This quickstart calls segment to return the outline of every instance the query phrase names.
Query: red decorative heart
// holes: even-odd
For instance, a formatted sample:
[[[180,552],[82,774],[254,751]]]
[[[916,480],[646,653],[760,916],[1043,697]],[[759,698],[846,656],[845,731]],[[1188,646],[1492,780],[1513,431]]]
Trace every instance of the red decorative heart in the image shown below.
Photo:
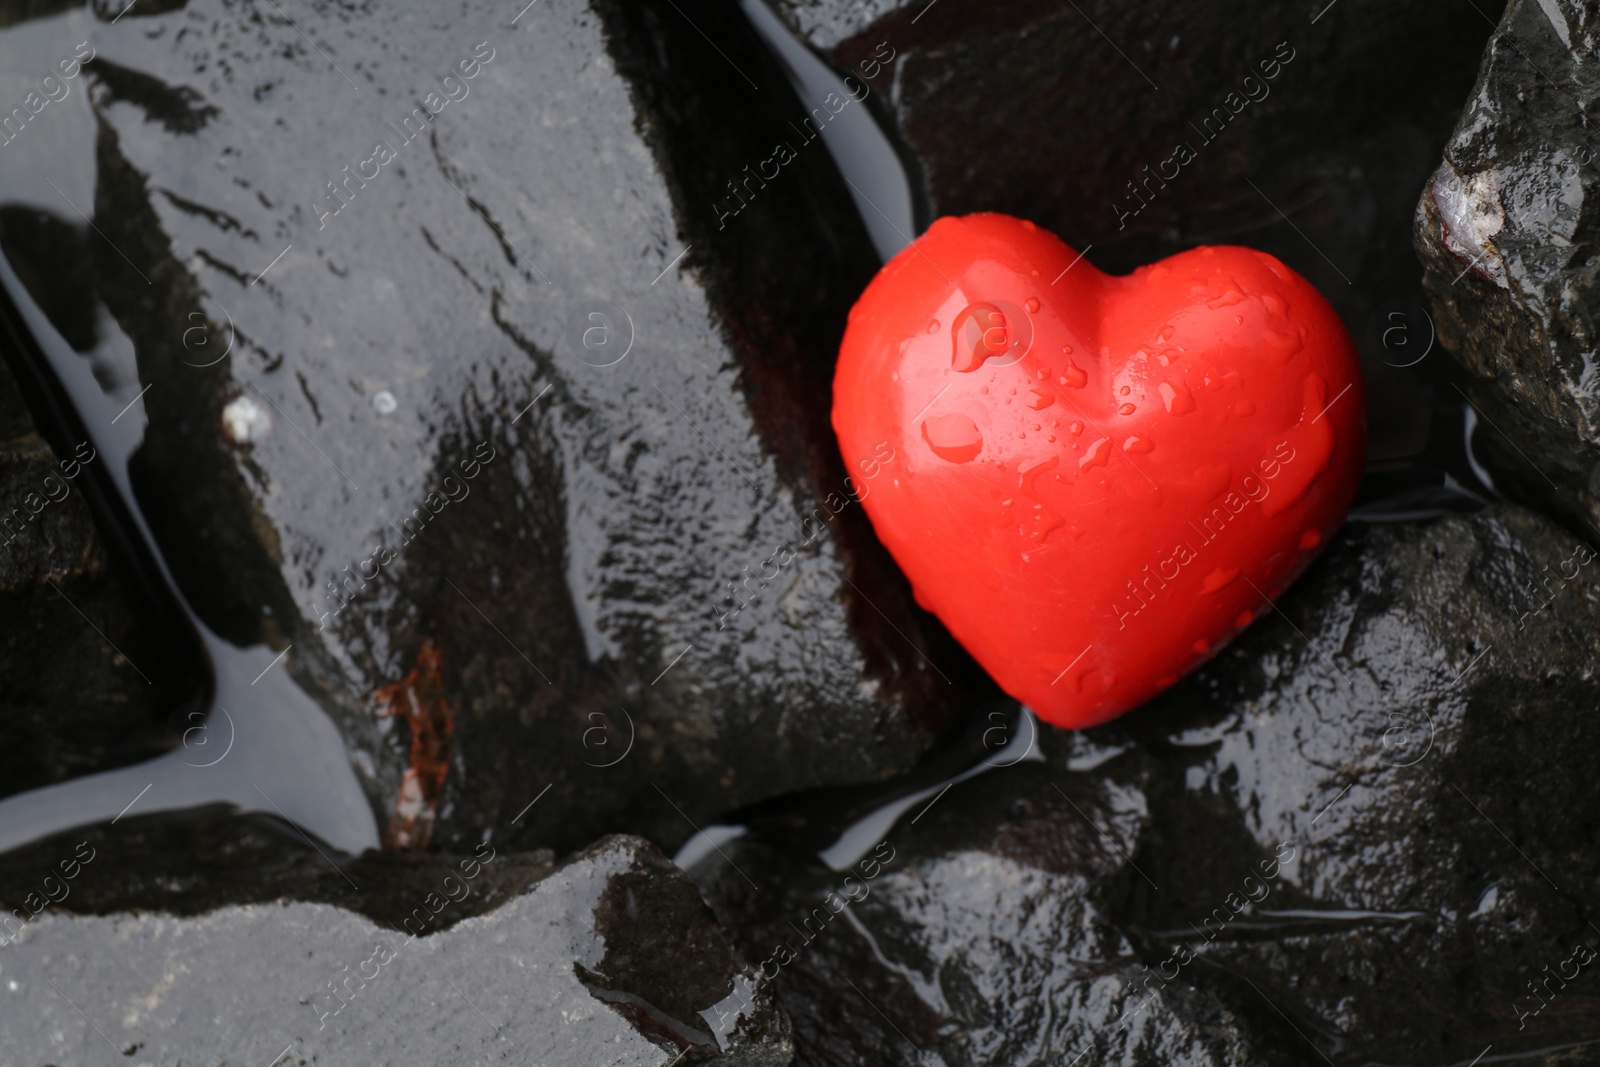
[[[1365,397],[1358,359],[1340,319],[1313,286],[1270,255],[1240,247],[1202,247],[1117,278],[1103,274],[1053,235],[1007,215],[983,214],[940,220],[883,268],[851,311],[835,376],[833,422],[848,467],[877,475],[854,486],[878,534],[912,582],[919,603],[934,613],[1007,691],[1052,723],[1074,729],[1098,724],[1138,705],[1220,650],[1302,571],[1341,523],[1356,492],[1365,452]],[[880,443],[892,444],[894,459],[884,465]]]

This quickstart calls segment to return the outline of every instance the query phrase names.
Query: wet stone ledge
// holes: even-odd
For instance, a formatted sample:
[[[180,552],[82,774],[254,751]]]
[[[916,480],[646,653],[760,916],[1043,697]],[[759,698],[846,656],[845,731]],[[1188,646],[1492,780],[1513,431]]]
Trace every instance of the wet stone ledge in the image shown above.
[[[0,950],[0,1043],[8,1063],[36,1065],[94,1062],[113,1054],[136,1064],[190,1063],[387,1064],[474,1062],[485,1057],[555,1065],[705,1063],[781,1067],[792,1058],[787,1020],[766,994],[737,997],[749,974],[686,876],[641,838],[610,837],[557,864],[545,854],[509,854],[485,845],[466,856],[368,857],[336,868],[234,825],[230,830],[147,826],[117,835],[42,843],[17,858],[0,892],[24,911],[37,893],[62,902],[23,923],[12,908]],[[217,859],[204,879],[174,869],[162,875],[148,848],[199,844],[207,839],[260,866],[252,884],[226,878]],[[132,890],[104,914],[111,882]],[[230,896],[249,896],[254,903],[221,903]],[[307,896],[341,899],[341,904],[310,902]]]

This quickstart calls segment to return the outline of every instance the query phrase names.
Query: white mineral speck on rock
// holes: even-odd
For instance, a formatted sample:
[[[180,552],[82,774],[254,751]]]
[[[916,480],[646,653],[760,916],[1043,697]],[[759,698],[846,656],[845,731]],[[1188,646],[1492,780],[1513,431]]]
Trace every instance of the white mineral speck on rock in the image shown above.
[[[264,439],[272,428],[272,418],[266,407],[247,395],[239,395],[229,402],[222,411],[222,425],[224,434],[233,444],[249,444]]]
[[[1465,260],[1482,275],[1501,285],[1505,284],[1504,261],[1493,241],[1505,225],[1506,215],[1500,200],[1496,171],[1489,170],[1469,175],[1463,175],[1446,159],[1435,172],[1430,187],[1443,224],[1443,240],[1448,250]]]

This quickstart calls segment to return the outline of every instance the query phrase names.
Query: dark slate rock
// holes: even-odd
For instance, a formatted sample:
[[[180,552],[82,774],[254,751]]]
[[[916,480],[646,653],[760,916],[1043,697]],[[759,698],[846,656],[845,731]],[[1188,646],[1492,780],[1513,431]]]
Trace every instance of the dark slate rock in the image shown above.
[[[92,209],[102,240],[7,242],[44,308],[103,308],[85,354],[119,397],[150,386],[131,418],[148,419],[132,485],[179,585],[208,627],[238,645],[292,646],[286,665],[337,721],[392,842],[459,849],[542,798],[517,826],[523,844],[571,847],[622,826],[671,842],[712,813],[803,787],[874,780],[909,766],[988,682],[930,616],[923,615],[844,488],[854,458],[840,459],[827,422],[832,362],[847,308],[876,263],[827,151],[809,144],[733,218],[715,207],[799,110],[782,76],[732,4],[683,14],[670,4],[544,2],[521,13],[479,3],[312,7],[286,17],[258,4],[200,0],[175,9],[79,12],[0,36],[47,56],[87,39],[95,52],[76,82],[92,109],[45,111],[22,133],[72,165],[47,175],[16,154],[18,201],[47,205],[58,230],[76,225],[65,198]],[[431,693],[423,719],[400,714],[373,694],[409,680]],[[840,509],[786,567],[772,560],[818,510]],[[90,279],[82,300],[51,299],[81,276]]]
[[[1494,1053],[1562,1064],[1561,1046],[1600,1042],[1600,987],[1577,980],[1522,1026],[1519,1009],[1539,1006],[1528,987],[1584,943],[1600,950],[1600,916],[1587,901],[1597,880],[1591,760],[1600,727],[1585,711],[1600,697],[1600,663],[1593,651],[1600,624],[1600,569],[1595,540],[1580,541],[1551,522],[1511,506],[1496,506],[1471,519],[1450,518],[1428,526],[1356,527],[1272,620],[1173,698],[1152,709],[1144,726],[1170,746],[1165,761],[1187,786],[1153,805],[1152,822],[1162,830],[1148,869],[1163,889],[1123,912],[1150,954],[1170,952],[1189,924],[1200,921],[1240,884],[1248,858],[1215,846],[1231,838],[1267,851],[1284,842],[1298,850],[1282,893],[1256,909],[1254,926],[1226,930],[1206,950],[1221,972],[1251,979],[1328,1054],[1404,1063],[1469,1061],[1493,1043]],[[1592,1062],[1600,1047],[1588,1047],[1571,1062]]]
[[[111,570],[83,499],[80,483],[86,464],[96,459],[92,446],[58,457],[36,432],[10,371],[0,362],[0,621],[0,732],[7,740],[0,748],[0,796],[152,757],[171,742],[163,723],[164,696],[136,664],[155,670],[148,642],[140,632],[128,597]]]
[[[1118,854],[1133,852],[1148,829],[1147,803],[1138,774],[1087,778],[1063,772],[1069,735],[1051,732],[1045,740],[1051,766],[1024,764],[954,787],[846,871],[828,872],[801,864],[785,851],[747,840],[722,847],[732,862],[702,877],[715,908],[793,1020],[798,1063],[812,1065],[1004,1064],[1010,1066],[1128,1062],[1199,1065],[1293,1063],[1268,1057],[1252,1028],[1203,985],[1176,987],[1153,1001],[1142,990],[1147,970],[1134,944],[1116,925],[1112,909],[1137,876]]]
[[[1090,1062],[1237,1063],[1467,1063],[1484,1052],[1547,1065],[1597,1062],[1600,1028],[1600,942],[1592,771],[1600,724],[1585,712],[1600,696],[1600,554],[1547,520],[1502,504],[1475,516],[1417,526],[1352,526],[1280,605],[1201,672],[1122,721],[1080,734],[1046,733],[1043,760],[962,783],[886,838],[893,859],[873,876],[818,873],[750,841],[727,850],[738,871],[723,866],[704,875],[713,904],[794,1018],[799,1063],[1049,1063]],[[782,968],[764,963],[784,940],[799,957]]]
[[[1479,79],[1416,212],[1416,244],[1424,262],[1441,340],[1469,374],[1468,392],[1490,426],[1478,434],[1487,460],[1508,493],[1558,509],[1591,529],[1600,516],[1600,390],[1595,383],[1594,353],[1600,342],[1600,266],[1593,253],[1597,222],[1593,205],[1600,192],[1600,144],[1589,117],[1600,94],[1600,15],[1591,3],[1513,0],[1487,49]]]
[[[1398,304],[1424,301],[1408,236],[1411,211],[1466,96],[1482,49],[1503,4],[1480,1],[1444,16],[1435,0],[1273,0],[1240,12],[1203,0],[1162,3],[941,0],[779,0],[775,5],[798,34],[858,81],[885,55],[894,59],[866,99],[904,150],[926,217],[993,210],[1018,215],[1054,231],[1103,269],[1119,273],[1198,244],[1238,243],[1269,251],[1311,280],[1334,305],[1360,344],[1369,390],[1372,461],[1396,460],[1423,452],[1432,420],[1451,421],[1460,396],[1430,375],[1430,365],[1399,371],[1368,338],[1370,324]],[[1188,163],[1175,162],[1180,143],[1195,153]]]
[[[764,992],[739,1000],[751,977],[687,877],[644,840],[610,837],[558,864],[547,853],[509,854],[483,844],[468,856],[366,856],[336,869],[312,852],[283,846],[232,822],[225,830],[152,826],[80,840],[60,838],[29,848],[25,863],[11,865],[0,889],[11,906],[17,893],[47,891],[63,904],[11,926],[0,950],[0,1043],[10,1064],[92,1063],[113,1049],[136,1063],[241,1062],[411,1064],[498,1060],[555,1064],[707,1062],[779,1067],[793,1058],[787,1021]],[[213,858],[201,864],[206,874],[163,872],[175,850],[214,839],[239,860],[262,864],[247,903],[223,903],[246,888],[242,878],[216,880],[228,863]],[[99,881],[134,892],[113,906]]]

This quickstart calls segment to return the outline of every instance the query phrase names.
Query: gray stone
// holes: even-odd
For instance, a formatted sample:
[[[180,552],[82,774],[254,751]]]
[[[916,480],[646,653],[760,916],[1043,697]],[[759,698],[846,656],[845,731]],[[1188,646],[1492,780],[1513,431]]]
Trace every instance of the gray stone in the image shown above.
[[[1044,760],[963,782],[888,835],[889,863],[844,875],[811,872],[758,842],[740,842],[728,855],[759,889],[725,866],[704,876],[714,907],[792,1015],[800,1063],[1052,1064],[1073,1062],[1256,1063],[1468,1063],[1492,1044],[1495,1054],[1543,1064],[1594,1063],[1600,1052],[1600,959],[1584,966],[1580,944],[1600,951],[1600,918],[1586,901],[1600,874],[1593,843],[1592,754],[1600,744],[1600,722],[1584,712],[1600,695],[1600,558],[1555,525],[1511,505],[1413,526],[1352,526],[1272,612],[1202,670],[1147,707],[1092,732],[1044,734]],[[785,940],[798,958],[781,968],[767,962]]]
[[[379,920],[332,905],[285,899],[222,906],[200,915],[46,912],[19,927],[0,947],[0,1043],[7,1063],[37,1067],[125,1057],[130,1063],[395,1064],[475,1062],[662,1065],[675,1062],[781,1067],[792,1059],[787,1022],[768,996],[758,993],[738,1012],[718,1006],[750,979],[689,880],[644,840],[613,836],[558,865],[480,847],[471,857],[435,856],[399,867],[376,858],[312,878],[369,881],[362,907],[387,914]],[[132,859],[56,841],[85,883],[103,867]],[[521,867],[519,892],[486,911],[473,893],[503,874],[505,866]]]
[[[1590,128],[1589,114],[1600,97],[1600,15],[1592,4],[1560,0],[1513,0],[1489,44],[1479,78],[1440,164],[1418,204],[1415,236],[1442,341],[1468,373],[1467,391],[1490,426],[1477,434],[1500,488],[1515,496],[1556,509],[1591,528],[1600,516],[1600,390],[1595,383],[1595,353],[1600,338],[1600,262],[1593,253],[1600,175],[1600,145]]]
[[[712,813],[806,786],[875,780],[911,765],[987,681],[934,620],[920,611],[845,488],[858,457],[839,457],[827,424],[832,362],[847,309],[876,263],[825,148],[811,143],[766,184],[744,172],[773,153],[768,129],[797,109],[783,77],[737,11],[547,0],[520,13],[479,3],[290,12],[202,0],[172,10],[133,8],[114,23],[81,10],[0,32],[6,70],[89,43],[96,55],[77,78],[90,109],[47,107],[0,156],[10,195],[76,227],[67,199],[94,211],[98,235],[47,243],[91,280],[85,302],[52,301],[51,279],[76,276],[31,265],[41,306],[88,307],[99,332],[79,344],[118,398],[150,388],[126,418],[145,420],[144,442],[132,464],[133,490],[183,593],[209,628],[240,646],[292,647],[285,665],[337,722],[391,842],[428,843],[413,784],[447,771],[441,790],[422,789],[437,846],[458,849],[542,797],[516,829],[526,844],[569,848],[623,826],[671,843]],[[404,679],[430,647],[439,653],[432,739],[414,745],[373,694]],[[727,186],[750,180],[740,211]]]

